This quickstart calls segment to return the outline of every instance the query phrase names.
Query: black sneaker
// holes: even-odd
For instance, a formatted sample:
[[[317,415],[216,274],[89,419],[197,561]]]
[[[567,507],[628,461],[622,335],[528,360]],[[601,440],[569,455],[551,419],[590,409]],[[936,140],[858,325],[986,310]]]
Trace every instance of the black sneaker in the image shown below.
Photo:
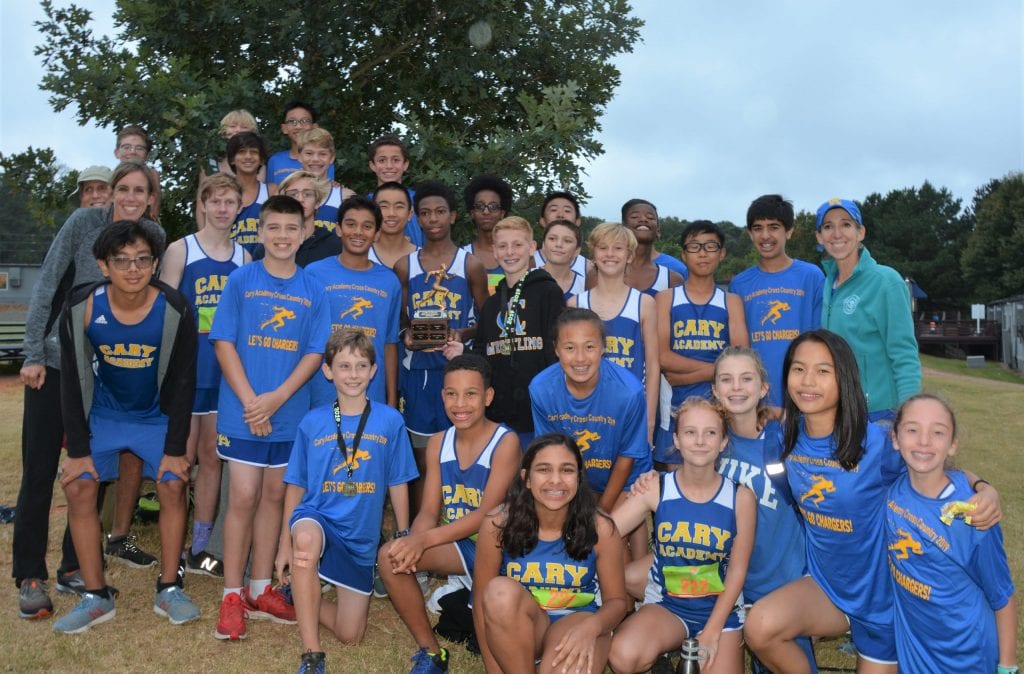
[[[200,574],[219,578],[223,578],[223,561],[206,551],[202,551],[194,555],[189,551],[187,554],[186,571],[189,573]]]
[[[301,658],[298,674],[324,674],[326,669],[325,656],[325,652],[318,652],[306,651]]]
[[[105,551],[106,557],[135,568],[146,568],[157,564],[157,558],[137,547],[134,535],[130,534],[116,539],[108,536]]]
[[[73,594],[81,596],[85,590],[85,584],[82,579],[80,570],[77,569],[67,573],[58,572],[56,582],[56,588],[59,593],[68,594]]]

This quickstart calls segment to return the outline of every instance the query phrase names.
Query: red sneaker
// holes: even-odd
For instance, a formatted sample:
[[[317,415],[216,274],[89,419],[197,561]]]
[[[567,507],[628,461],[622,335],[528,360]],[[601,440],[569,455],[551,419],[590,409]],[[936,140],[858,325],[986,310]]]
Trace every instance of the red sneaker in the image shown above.
[[[214,636],[221,640],[236,640],[245,639],[247,635],[246,619],[248,615],[246,606],[238,593],[232,592],[223,599],[219,611],[219,617]]]
[[[243,600],[246,605],[249,619],[267,619],[277,623],[286,624],[293,624],[297,622],[294,605],[288,602],[285,596],[278,587],[268,586],[263,593],[254,599],[249,594],[247,588],[243,589]]]

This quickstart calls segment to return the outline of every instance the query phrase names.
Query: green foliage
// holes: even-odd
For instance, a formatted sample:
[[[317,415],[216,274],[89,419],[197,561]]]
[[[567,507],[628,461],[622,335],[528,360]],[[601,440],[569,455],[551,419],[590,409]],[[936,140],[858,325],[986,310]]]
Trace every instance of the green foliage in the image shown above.
[[[41,263],[56,231],[77,204],[69,201],[68,195],[76,189],[78,171],[68,171],[58,163],[50,148],[35,149],[30,146],[26,151],[7,155],[0,153],[0,201],[5,205],[0,211],[0,261],[7,263]]]
[[[881,263],[895,268],[904,276],[914,279],[929,295],[928,302],[934,306],[958,307],[966,304],[960,264],[960,257],[971,230],[970,219],[961,215],[961,203],[945,188],[936,189],[927,180],[918,188],[908,188],[891,191],[884,197],[877,193],[869,194],[860,205],[867,233],[865,243],[874,258]]]
[[[206,0],[119,0],[115,14],[116,36],[96,36],[89,30],[90,12],[74,5],[61,9],[43,0],[47,20],[38,23],[43,39],[37,50],[47,71],[42,83],[56,111],[75,105],[79,122],[115,128],[139,122],[154,136],[165,192],[162,220],[174,234],[191,225],[186,214],[201,158],[222,154],[223,142],[216,134],[218,121],[227,111],[241,107],[254,112],[271,147],[288,145],[278,130],[284,104],[299,97],[320,111],[320,125],[333,133],[338,149],[336,178],[359,192],[374,187],[365,150],[370,141],[387,131],[401,133],[412,146],[411,180],[440,177],[459,189],[473,175],[491,171],[511,182],[521,203],[529,205],[544,191],[557,186],[583,193],[578,162],[598,156],[603,148],[593,137],[600,128],[598,120],[620,79],[612,58],[633,48],[641,25],[626,0],[539,2],[535,0],[498,0],[488,3],[460,0],[364,4],[350,0],[285,2],[271,0],[212,3]]]
[[[816,213],[801,211],[795,215],[793,233],[787,244],[787,252],[790,257],[815,264],[820,264],[823,254],[818,248],[816,236]]]
[[[1024,174],[1017,172],[991,181],[976,191],[971,210],[975,225],[962,256],[963,273],[968,286],[973,289],[972,300],[984,302],[1024,293]]]

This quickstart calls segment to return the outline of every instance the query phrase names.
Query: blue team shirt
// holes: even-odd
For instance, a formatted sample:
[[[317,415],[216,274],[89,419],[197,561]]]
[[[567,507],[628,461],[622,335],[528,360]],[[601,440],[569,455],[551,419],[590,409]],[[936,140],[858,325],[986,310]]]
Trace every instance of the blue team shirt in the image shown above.
[[[465,469],[460,465],[456,450],[456,429],[452,426],[444,432],[440,454],[440,464],[442,499],[442,521],[446,524],[459,520],[479,508],[490,473],[492,456],[498,445],[511,429],[499,424],[489,441],[480,451],[476,458]],[[469,538],[476,539],[475,534]]]
[[[610,320],[604,321],[606,336],[605,358],[628,370],[642,383],[645,379],[645,345],[641,327],[640,314],[641,292],[631,287],[625,302],[617,315]],[[590,308],[590,295],[592,291],[583,291],[578,294],[576,304],[578,308]]]
[[[577,611],[596,612],[598,584],[596,572],[596,554],[593,548],[585,560],[573,560],[564,549],[564,541],[560,538],[552,541],[539,540],[534,549],[519,557],[512,557],[503,551],[500,574],[518,581],[530,592],[534,599],[553,619]]]
[[[244,264],[244,248],[236,242],[229,260],[221,261],[208,257],[194,234],[184,237],[186,253],[182,277],[178,287],[193,309],[199,336],[197,348],[197,368],[196,389],[211,389],[220,386],[221,373],[212,345],[208,338],[218,304],[229,274]]]
[[[790,342],[800,334],[820,327],[824,275],[819,267],[800,260],[793,260],[790,266],[780,272],[766,272],[756,265],[736,275],[730,284],[729,291],[738,294],[743,301],[746,321],[750,335],[751,346],[761,357],[769,376],[768,404],[781,408],[783,401],[783,361]]]
[[[698,623],[705,623],[710,616],[719,595],[723,592],[727,568],[737,529],[735,509],[736,484],[722,477],[719,490],[711,500],[703,503],[690,501],[679,488],[676,471],[660,475],[660,500],[653,517],[653,538],[654,558],[649,574],[649,582],[661,592],[660,604],[677,616]]]
[[[777,461],[781,447],[781,429],[777,421],[769,420],[757,438],[742,437],[729,430],[729,443],[719,462],[719,472],[729,479],[750,488],[757,500],[757,522],[753,548],[743,591],[745,601],[755,601],[781,586],[804,575],[806,569],[804,532],[800,516],[794,506],[787,486],[780,487],[771,480],[766,471],[766,463]],[[766,444],[775,446],[774,456],[766,456]]]
[[[969,500],[974,494],[964,473],[949,470],[950,486],[937,498],[924,497],[913,488],[907,475],[902,476],[890,487],[885,513],[888,562],[895,594],[895,627],[897,651],[901,672],[994,672],[999,661],[997,633],[994,612],[1006,606],[1014,591],[999,525],[983,532],[956,518],[949,526],[940,521],[941,508],[948,502]]]
[[[700,304],[691,301],[686,292],[685,285],[673,287],[669,322],[671,350],[678,355],[713,364],[721,352],[730,345],[729,318],[725,291],[716,287],[708,303]],[[677,406],[692,395],[711,399],[711,381],[673,386],[672,405]]]
[[[378,547],[385,500],[389,487],[406,483],[418,477],[412,450],[401,415],[394,409],[382,404],[373,403],[358,449],[354,451],[353,442],[361,415],[341,415],[341,426],[348,454],[353,456],[351,481],[356,485],[356,493],[348,496],[343,490],[348,478],[349,458],[341,453],[337,441],[337,427],[332,404],[308,411],[299,424],[283,481],[305,489],[300,504],[321,514],[333,525],[333,533],[343,541],[357,563],[364,566],[373,565]]]
[[[596,389],[584,399],[578,399],[569,392],[560,363],[555,363],[536,375],[529,387],[536,436],[556,431],[574,437],[582,453],[588,483],[596,492],[603,493],[615,461],[620,455],[635,460],[625,488],[630,486],[638,475],[651,469],[651,453],[647,440],[646,399],[643,385],[624,368],[602,359]]]
[[[101,285],[93,293],[92,314],[85,333],[94,351],[93,367],[95,384],[92,407],[89,413],[115,420],[125,415],[130,416],[134,421],[166,424],[167,419],[160,409],[158,371],[166,302],[164,294],[159,293],[146,317],[138,323],[130,325],[119,322],[110,307],[107,286]]]
[[[471,294],[466,268],[468,254],[465,250],[456,248],[451,262],[446,269],[446,276],[441,282],[444,292],[435,290],[434,286],[438,279],[437,270],[424,270],[420,263],[420,251],[408,254],[408,314],[411,319],[417,309],[436,309],[442,306],[448,312],[449,326],[453,329],[462,329],[476,324],[477,318],[473,295]],[[429,352],[409,351],[407,368],[412,369],[429,370],[443,370],[448,361],[440,351]]]
[[[853,471],[844,470],[832,457],[833,437],[813,438],[808,436],[801,420],[801,427],[794,449],[786,459],[786,471],[791,489],[805,522],[807,565],[810,574],[839,610],[851,617],[882,626],[893,625],[893,593],[886,564],[884,526],[886,495],[891,484],[905,468],[899,453],[893,449],[887,429],[873,423],[868,424],[864,440],[864,454]]]
[[[347,327],[360,329],[373,341],[378,369],[368,388],[367,395],[371,400],[386,403],[386,377],[384,359],[385,345],[397,343],[402,297],[401,285],[396,275],[388,268],[375,263],[367,270],[353,270],[343,265],[337,257],[332,256],[310,264],[305,271],[316,283],[321,293],[325,293],[329,306],[331,332]],[[318,407],[331,402],[337,395],[333,384],[321,371],[312,377],[312,407]]]
[[[266,183],[260,182],[257,196],[253,202],[244,206],[238,215],[230,233],[230,239],[243,246],[251,254],[259,244],[258,235],[258,226],[262,204],[269,198],[269,191]]]
[[[222,294],[210,335],[210,341],[226,341],[234,344],[249,383],[257,395],[274,390],[284,382],[305,355],[324,352],[330,329],[329,307],[323,296],[323,289],[301,267],[288,279],[277,278],[268,273],[262,260],[242,266],[230,274]],[[252,435],[242,417],[243,405],[226,380],[219,388],[217,431],[227,437],[266,442],[293,442],[298,423],[310,407],[309,383],[305,384],[281,406],[271,419],[272,431],[269,436],[259,437]]]

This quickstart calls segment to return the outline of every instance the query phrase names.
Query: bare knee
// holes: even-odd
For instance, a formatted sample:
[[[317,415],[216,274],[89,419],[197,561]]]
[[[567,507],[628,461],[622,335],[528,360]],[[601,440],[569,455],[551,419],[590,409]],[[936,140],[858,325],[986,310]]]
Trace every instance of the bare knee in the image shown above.
[[[645,654],[637,639],[617,639],[613,638],[609,655],[609,664],[617,674],[629,674],[648,671],[653,664],[653,659]]]
[[[499,576],[490,580],[484,592],[484,618],[487,623],[499,625],[508,623],[518,612],[524,590],[519,582],[503,576]]]
[[[361,642],[365,633],[366,625],[365,621],[357,625],[348,625],[340,624],[335,627],[334,632],[336,638],[344,645],[356,645]]]
[[[292,531],[293,550],[297,552],[312,553],[314,552],[319,554],[322,539],[318,531],[312,530],[308,527],[296,527]]]
[[[64,485],[65,496],[68,502],[69,509],[78,511],[82,508],[95,509],[96,500],[98,489],[98,485],[95,481],[88,479],[76,479]]]
[[[779,630],[771,613],[762,605],[755,604],[747,614],[743,629],[743,639],[752,650],[757,651],[766,647],[779,638]]]

